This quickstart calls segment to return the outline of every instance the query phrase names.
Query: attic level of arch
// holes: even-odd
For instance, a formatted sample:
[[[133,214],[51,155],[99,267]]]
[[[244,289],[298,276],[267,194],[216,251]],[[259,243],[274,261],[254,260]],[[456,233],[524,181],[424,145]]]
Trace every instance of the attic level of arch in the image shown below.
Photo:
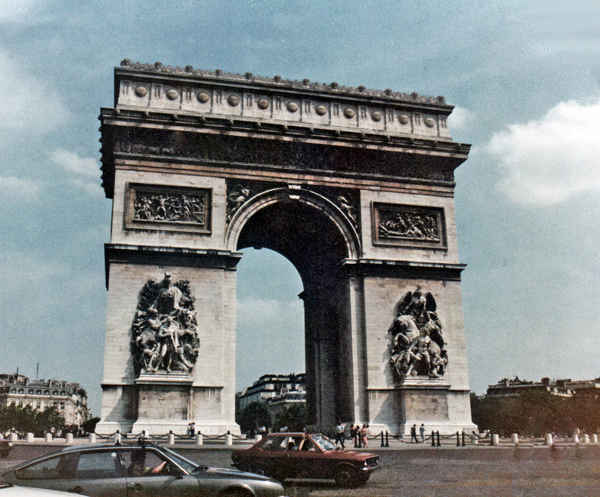
[[[292,125],[278,131],[275,124],[264,124],[258,129],[255,123],[240,123],[206,117],[202,123],[197,120],[186,124],[169,118],[162,123],[137,111],[120,111],[116,109],[103,109],[101,116],[102,179],[107,198],[111,198],[114,186],[114,170],[117,163],[129,160],[151,162],[157,164],[180,164],[189,169],[216,170],[220,175],[230,170],[249,169],[262,172],[287,173],[294,170],[301,174],[313,173],[321,176],[354,179],[371,179],[379,183],[393,181],[431,182],[453,188],[454,171],[467,157],[469,145],[442,142],[395,136],[375,136],[370,144],[358,134],[333,133],[329,130],[296,129]]]

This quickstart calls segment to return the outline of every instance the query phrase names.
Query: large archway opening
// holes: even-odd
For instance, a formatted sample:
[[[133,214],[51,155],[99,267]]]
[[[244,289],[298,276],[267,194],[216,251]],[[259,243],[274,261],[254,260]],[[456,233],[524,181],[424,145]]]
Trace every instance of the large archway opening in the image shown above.
[[[351,375],[350,352],[350,323],[348,299],[348,283],[342,268],[342,263],[349,255],[349,248],[342,232],[327,213],[307,203],[286,199],[282,201],[266,203],[264,207],[255,210],[245,221],[237,239],[237,251],[251,247],[257,249],[265,248],[277,252],[290,261],[299,274],[302,284],[301,298],[304,305],[304,334],[308,423],[331,427],[337,420],[351,421],[352,416]],[[295,353],[289,346],[286,354]]]
[[[302,302],[298,297],[303,288],[301,280],[295,268],[285,257],[269,249],[260,249],[246,248],[237,269],[236,354],[236,391],[249,386],[263,374],[278,374],[305,373],[304,314]]]

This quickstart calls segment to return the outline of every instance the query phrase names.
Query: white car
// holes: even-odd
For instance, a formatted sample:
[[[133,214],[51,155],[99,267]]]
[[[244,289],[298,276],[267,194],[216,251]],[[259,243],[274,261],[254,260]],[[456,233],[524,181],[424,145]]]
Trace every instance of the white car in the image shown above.
[[[3,480],[0,480],[0,497],[60,497],[73,496],[72,493],[50,490],[35,488],[15,486],[12,485]]]

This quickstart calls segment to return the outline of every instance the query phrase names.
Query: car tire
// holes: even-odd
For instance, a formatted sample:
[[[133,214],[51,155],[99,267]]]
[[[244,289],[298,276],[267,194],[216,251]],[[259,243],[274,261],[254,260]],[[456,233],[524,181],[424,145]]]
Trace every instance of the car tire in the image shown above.
[[[336,470],[335,475],[335,479],[336,483],[340,486],[347,487],[356,486],[359,481],[359,477],[356,470],[353,466],[347,465],[340,465]]]
[[[357,485],[360,486],[366,484],[370,477],[370,475],[368,474],[360,477],[359,477]]]

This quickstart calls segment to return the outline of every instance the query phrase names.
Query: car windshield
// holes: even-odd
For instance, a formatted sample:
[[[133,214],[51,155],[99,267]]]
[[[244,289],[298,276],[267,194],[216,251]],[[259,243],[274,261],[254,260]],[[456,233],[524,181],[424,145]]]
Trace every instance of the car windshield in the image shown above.
[[[161,451],[165,453],[171,459],[188,473],[199,472],[204,471],[208,468],[206,466],[200,465],[169,449],[165,448],[161,448]]]
[[[312,435],[312,437],[311,437],[316,444],[324,451],[332,451],[337,450],[337,446],[331,441],[326,437],[322,435]]]

